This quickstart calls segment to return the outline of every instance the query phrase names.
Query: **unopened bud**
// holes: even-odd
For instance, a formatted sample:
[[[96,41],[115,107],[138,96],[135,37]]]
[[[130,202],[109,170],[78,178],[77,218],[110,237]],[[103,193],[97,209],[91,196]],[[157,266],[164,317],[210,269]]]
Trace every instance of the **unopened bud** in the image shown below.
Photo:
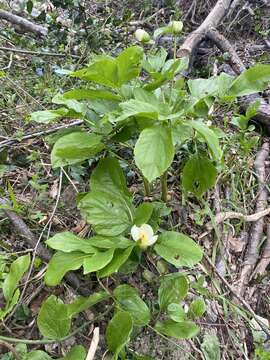
[[[171,27],[172,31],[173,34],[176,35],[180,33],[181,33],[181,32],[183,28],[183,23],[180,21],[171,21],[169,25]]]
[[[148,43],[150,40],[150,36],[145,30],[141,29],[137,29],[135,33],[135,36],[137,40],[143,43]]]

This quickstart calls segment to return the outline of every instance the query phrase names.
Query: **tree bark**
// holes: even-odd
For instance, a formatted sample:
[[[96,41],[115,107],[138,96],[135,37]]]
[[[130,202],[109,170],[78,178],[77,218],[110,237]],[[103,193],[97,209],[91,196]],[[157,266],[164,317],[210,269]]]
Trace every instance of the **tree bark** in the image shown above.
[[[3,19],[11,23],[20,27],[25,30],[36,34],[42,36],[46,36],[48,32],[48,28],[35,24],[30,21],[19,16],[13,14],[9,12],[2,10],[0,10],[0,19]]]

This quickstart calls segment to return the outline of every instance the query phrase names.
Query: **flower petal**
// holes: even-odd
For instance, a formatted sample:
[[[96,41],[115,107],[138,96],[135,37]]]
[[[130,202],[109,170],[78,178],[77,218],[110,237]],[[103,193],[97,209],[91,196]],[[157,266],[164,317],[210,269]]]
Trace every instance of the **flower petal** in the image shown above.
[[[152,227],[148,224],[142,224],[140,228],[142,232],[146,235],[147,238],[151,238],[154,234]]]
[[[131,229],[131,235],[133,239],[133,240],[138,241],[140,238],[140,228],[135,225],[133,225]]]
[[[154,236],[152,236],[148,241],[148,246],[150,246],[154,244],[157,240],[158,239],[158,235]]]

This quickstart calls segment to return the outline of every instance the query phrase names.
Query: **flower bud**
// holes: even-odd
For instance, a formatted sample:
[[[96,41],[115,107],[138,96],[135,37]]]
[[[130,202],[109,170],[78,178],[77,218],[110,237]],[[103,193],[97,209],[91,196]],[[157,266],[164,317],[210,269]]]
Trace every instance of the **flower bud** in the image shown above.
[[[137,29],[135,33],[135,36],[137,40],[143,43],[148,43],[150,40],[150,36],[145,30],[141,29]]]
[[[171,21],[169,25],[171,28],[172,32],[174,35],[178,35],[180,32],[181,34],[181,32],[183,28],[183,23],[180,21]]]

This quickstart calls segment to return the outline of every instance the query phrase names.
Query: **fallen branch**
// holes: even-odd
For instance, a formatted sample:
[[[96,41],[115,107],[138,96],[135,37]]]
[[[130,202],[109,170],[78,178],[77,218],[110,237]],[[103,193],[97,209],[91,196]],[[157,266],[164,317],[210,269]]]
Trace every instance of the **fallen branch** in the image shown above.
[[[19,138],[12,138],[3,140],[5,141],[0,142],[0,149],[9,146],[19,143],[22,141],[28,140],[36,137],[45,136],[56,132],[59,130],[65,129],[76,126],[82,125],[85,122],[82,120],[76,120],[75,122],[60,125],[49,129],[32,133],[26,135],[18,139]]]
[[[255,222],[267,215],[270,214],[270,208],[268,208],[263,210],[256,213],[250,215],[246,215],[238,212],[231,212],[233,211],[227,212],[221,212],[216,215],[213,221],[215,225],[217,225],[229,219],[238,219],[247,222]],[[207,230],[209,231],[213,229],[213,223],[209,221],[206,225]]]
[[[23,237],[25,241],[31,248],[36,248],[37,240],[35,236],[26,224],[14,211],[7,209],[3,209],[4,213],[9,219],[12,223],[17,232]],[[85,296],[89,295],[89,289],[82,286],[81,282],[78,278],[75,273],[68,273],[65,277],[67,283],[75,290],[82,295]],[[51,258],[51,253],[43,244],[39,243],[37,247],[37,254],[43,261],[48,262]],[[0,198],[0,205],[8,206],[9,204],[7,200]]]
[[[197,48],[202,41],[206,39],[207,33],[211,28],[215,28],[218,26],[225,16],[234,2],[233,0],[218,0],[216,4],[200,26],[188,36],[180,48],[177,54],[180,57],[188,57],[191,65],[193,55]]]
[[[262,217],[256,221],[252,227],[249,238],[248,248],[245,257],[244,263],[240,273],[238,286],[238,290],[239,294],[243,295],[245,291],[246,286],[250,280],[250,276],[258,260],[259,256],[259,246],[263,235],[264,223],[264,218]],[[267,205],[268,195],[268,191],[266,185],[266,179],[265,162],[269,156],[270,147],[269,146],[269,142],[267,139],[264,143],[255,160],[254,165],[254,172],[256,173],[258,181],[258,194],[256,206],[256,212],[264,211]]]
[[[36,34],[40,36],[46,36],[49,30],[45,27],[35,24],[30,21],[19,16],[13,14],[9,12],[2,10],[0,10],[0,19],[3,19],[11,23],[20,27],[26,31],[28,31]]]
[[[270,225],[268,222],[267,227],[267,237],[266,242],[260,256],[260,259],[254,271],[251,276],[251,280],[253,278],[255,278],[259,275],[263,275],[265,273],[266,269],[270,263]]]
[[[71,54],[48,52],[33,51],[22,49],[13,48],[7,47],[2,47],[1,45],[0,50],[3,51],[7,52],[6,51],[10,52],[23,54],[28,55],[46,56],[55,57],[61,57],[65,58],[69,56],[73,58],[79,59],[80,57],[81,56]]]

